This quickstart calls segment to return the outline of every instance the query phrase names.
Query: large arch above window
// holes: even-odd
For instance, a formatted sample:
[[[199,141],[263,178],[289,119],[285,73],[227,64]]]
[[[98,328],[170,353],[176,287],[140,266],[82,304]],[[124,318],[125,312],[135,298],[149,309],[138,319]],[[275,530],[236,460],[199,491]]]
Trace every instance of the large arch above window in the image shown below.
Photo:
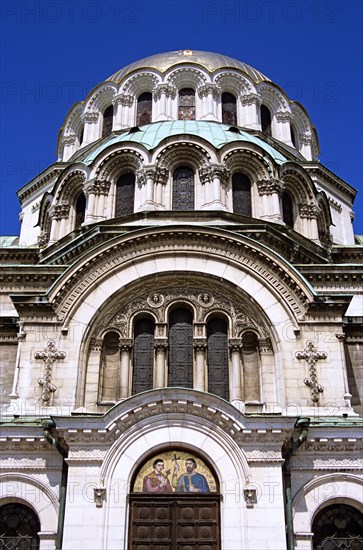
[[[103,137],[105,137],[112,133],[114,109],[113,105],[109,105],[105,110],[103,114],[102,136]]]
[[[138,97],[137,102],[137,107],[136,124],[137,126],[141,125],[150,124],[152,121],[152,92],[144,92]]]
[[[40,523],[38,517],[30,508],[19,503],[10,503],[0,507],[0,539],[3,545],[0,547],[6,549],[21,549],[38,550],[40,546],[40,539],[38,534],[40,530]]]
[[[172,207],[173,210],[194,210],[194,171],[189,167],[183,166],[175,169],[173,176],[173,184]]]
[[[133,370],[132,385],[132,394],[134,394],[153,389],[153,376],[154,354],[154,336],[155,324],[151,319],[145,318],[144,319],[140,319],[135,323],[134,332]]]
[[[134,212],[135,179],[135,175],[130,172],[120,176],[117,181],[116,186],[115,214],[115,217],[130,214]]]
[[[229,400],[229,379],[228,356],[228,331],[227,322],[221,318],[213,318],[207,322],[207,352],[208,374],[208,392],[216,395],[224,399]]]
[[[363,548],[363,515],[357,510],[345,504],[338,502],[322,509],[315,517],[312,528],[313,535],[313,550],[327,550],[344,548],[346,550],[359,550]]]
[[[178,120],[195,120],[195,90],[191,88],[184,88],[179,91],[178,114]]]
[[[177,386],[191,388],[193,387],[193,327],[192,323],[193,319],[192,314],[189,310],[183,308],[179,308],[171,311],[169,322],[169,353],[168,376],[168,386]]]
[[[232,94],[228,92],[222,92],[222,123],[228,124],[233,126],[237,126],[237,110],[236,97]]]
[[[239,172],[233,174],[232,179],[232,190],[233,212],[247,216],[252,216],[251,197],[251,182],[247,176]]]

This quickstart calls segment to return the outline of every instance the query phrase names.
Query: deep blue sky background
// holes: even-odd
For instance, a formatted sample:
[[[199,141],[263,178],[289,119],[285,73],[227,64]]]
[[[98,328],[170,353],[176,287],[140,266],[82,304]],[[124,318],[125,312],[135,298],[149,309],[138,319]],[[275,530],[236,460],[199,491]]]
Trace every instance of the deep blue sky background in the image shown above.
[[[58,132],[70,107],[77,101],[82,100],[92,88],[120,68],[136,60],[152,54],[172,50],[195,49],[219,52],[244,61],[259,70],[283,88],[291,99],[299,100],[306,108],[319,134],[322,162],[351,185],[360,190],[355,202],[355,233],[363,234],[362,217],[362,5],[361,0],[327,1],[254,0],[238,1],[199,0],[169,1],[140,0],[115,2],[110,0],[1,0],[1,109],[2,123],[1,134],[0,235],[18,234],[20,206],[15,192],[54,161]]]

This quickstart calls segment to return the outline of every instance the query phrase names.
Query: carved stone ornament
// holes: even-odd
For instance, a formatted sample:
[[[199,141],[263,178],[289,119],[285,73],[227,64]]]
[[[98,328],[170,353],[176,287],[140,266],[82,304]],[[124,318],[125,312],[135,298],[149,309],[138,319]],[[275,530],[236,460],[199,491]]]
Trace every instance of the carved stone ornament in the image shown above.
[[[312,341],[307,341],[306,347],[304,351],[300,351],[295,353],[295,357],[298,359],[304,359],[307,361],[309,368],[310,378],[305,378],[304,383],[310,388],[311,392],[311,398],[314,403],[318,402],[320,397],[320,393],[324,392],[324,387],[317,382],[316,368],[316,364],[318,360],[327,358],[326,352],[320,352],[316,350]]]
[[[258,106],[262,103],[262,99],[256,94],[251,93],[251,94],[244,95],[246,94],[240,96],[240,100],[242,105],[250,105],[255,104]]]
[[[246,503],[246,507],[248,508],[252,508],[255,506],[253,505],[257,503],[257,493],[256,488],[248,486],[244,488],[244,498]]]
[[[86,112],[82,115],[81,116],[81,120],[85,123],[92,123],[90,124],[97,123],[97,122],[99,118],[99,113],[94,111],[92,112]]]
[[[46,403],[50,400],[51,394],[56,391],[57,387],[51,383],[53,364],[54,366],[55,361],[63,359],[66,357],[66,352],[58,351],[55,346],[55,342],[53,340],[49,340],[47,346],[45,350],[41,352],[36,352],[33,358],[43,360],[45,363],[44,377],[38,379],[38,383],[42,388],[42,395],[41,397],[44,403]]]
[[[133,103],[134,99],[132,95],[126,94],[120,94],[116,96],[115,96],[112,102],[115,105],[122,104],[120,105],[127,106],[131,106]]]
[[[102,487],[97,487],[95,488],[94,489],[94,501],[96,505],[97,508],[102,508],[106,493],[106,489]]]
[[[161,307],[164,303],[164,296],[160,293],[156,292],[147,297],[147,301],[148,305],[153,308],[157,308]]]

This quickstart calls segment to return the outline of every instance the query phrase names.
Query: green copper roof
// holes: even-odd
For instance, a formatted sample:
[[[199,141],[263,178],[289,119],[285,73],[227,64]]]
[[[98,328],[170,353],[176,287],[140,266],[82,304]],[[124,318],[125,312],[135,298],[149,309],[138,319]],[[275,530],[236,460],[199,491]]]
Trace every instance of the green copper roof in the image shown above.
[[[141,126],[132,131],[128,130],[116,135],[111,135],[96,144],[92,148],[85,151],[84,155],[77,156],[77,160],[82,161],[89,166],[93,161],[103,150],[112,145],[124,142],[131,142],[143,145],[146,149],[151,150],[158,146],[163,140],[171,136],[176,136],[183,135],[184,139],[188,140],[188,135],[202,138],[218,149],[229,143],[236,142],[249,142],[257,145],[267,152],[278,164],[283,164],[288,159],[271,146],[258,137],[252,135],[240,129],[231,130],[231,126],[224,124],[214,122],[202,121],[179,121],[163,121]]]

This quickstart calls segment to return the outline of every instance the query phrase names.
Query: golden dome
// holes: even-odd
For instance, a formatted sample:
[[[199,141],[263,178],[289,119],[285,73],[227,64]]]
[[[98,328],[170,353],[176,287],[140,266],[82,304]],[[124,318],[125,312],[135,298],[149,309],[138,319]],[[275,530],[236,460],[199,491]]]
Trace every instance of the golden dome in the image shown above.
[[[163,73],[175,65],[184,63],[200,65],[206,69],[211,73],[221,68],[230,69],[236,69],[242,71],[252,79],[255,83],[265,80],[270,81],[267,77],[260,72],[248,65],[242,62],[225,55],[209,52],[194,50],[180,50],[178,51],[167,52],[150,56],[137,61],[116,72],[107,79],[118,83],[127,76],[138,69],[146,69],[148,68],[155,69]]]

